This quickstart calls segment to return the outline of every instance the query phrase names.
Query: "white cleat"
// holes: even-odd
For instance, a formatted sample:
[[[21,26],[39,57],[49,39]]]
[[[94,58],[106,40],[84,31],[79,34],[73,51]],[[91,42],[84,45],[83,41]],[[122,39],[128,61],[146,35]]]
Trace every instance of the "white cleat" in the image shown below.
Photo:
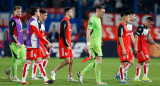
[[[16,82],[20,82],[21,81],[17,76],[13,76],[13,77],[12,81]]]
[[[95,84],[99,85],[107,85],[109,84],[102,82],[100,82]]]
[[[32,77],[31,80],[38,80],[40,79],[36,77]]]
[[[77,74],[79,79],[79,81],[82,85],[83,83],[83,77],[81,73],[82,72],[78,72]]]
[[[6,76],[7,74],[8,79],[12,80],[11,79],[12,68],[9,68],[9,69],[5,71]]]
[[[78,81],[71,77],[68,77],[68,81],[74,82],[78,82]]]
[[[51,71],[50,74],[51,74],[51,78],[55,81],[55,77],[56,75],[55,71]]]

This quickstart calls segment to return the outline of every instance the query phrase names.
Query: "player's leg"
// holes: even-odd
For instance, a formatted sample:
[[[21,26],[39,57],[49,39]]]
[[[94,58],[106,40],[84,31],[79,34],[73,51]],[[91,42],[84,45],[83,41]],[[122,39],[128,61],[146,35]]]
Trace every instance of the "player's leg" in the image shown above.
[[[32,65],[32,73],[31,80],[38,80],[38,77],[37,79],[36,75],[38,64],[35,60]]]
[[[126,63],[125,62],[121,62],[119,69],[118,75],[120,76],[120,81],[119,79],[120,83],[127,83],[124,78],[124,73],[125,69],[124,68]]]
[[[20,48],[19,49],[19,59],[17,61],[17,66],[22,65],[24,62],[25,64],[26,58],[26,49],[24,44],[20,46],[22,47]]]
[[[52,80],[50,80],[48,79],[46,73],[45,69],[44,68],[42,63],[43,61],[42,62],[42,57],[41,50],[39,49],[37,49],[37,54],[36,52],[37,57],[38,58],[34,60],[38,63],[38,67],[41,72],[43,75],[43,77],[42,77],[45,83],[46,84],[50,84],[56,82]]]
[[[148,60],[144,62],[144,73],[142,81],[143,80],[144,81],[151,82],[153,81],[149,79],[147,75],[148,75],[149,66],[150,60]]]
[[[136,67],[136,72],[134,81],[142,81],[139,79],[139,75],[140,76],[143,63],[143,58],[140,52],[137,52],[137,57],[138,63]]]
[[[118,50],[118,53],[120,60],[121,63],[119,68],[119,72],[115,74],[116,79],[121,83],[127,83],[124,78],[125,66],[127,61],[128,63],[129,59],[128,54],[129,56],[128,52],[126,55],[122,55],[122,52]]]
[[[20,81],[17,76],[17,65],[19,61],[17,60],[20,59],[20,57],[19,59],[20,48],[17,47],[15,43],[12,43],[10,46],[11,51],[12,55],[12,69],[13,79],[11,80],[16,81]],[[7,71],[6,72],[7,74]]]
[[[70,60],[70,62],[68,66],[69,73],[68,74],[68,81],[78,81],[76,80],[72,77],[73,62],[74,60],[73,61],[73,57],[71,57]]]
[[[141,81],[139,78],[140,76],[143,63],[144,62],[139,62],[136,67],[136,72],[134,81]]]
[[[47,65],[49,60],[50,60],[50,56],[46,48],[44,47],[46,46],[41,46],[40,49],[42,54],[42,58],[45,58],[43,60],[43,64],[42,62],[44,69],[45,69]],[[40,78],[44,77],[43,76],[41,72],[39,70],[38,77]]]
[[[50,56],[49,53],[45,47],[46,46],[42,46],[41,45],[40,50],[41,48],[42,58],[44,58],[43,62],[43,66],[45,69],[47,65],[49,60],[50,60]]]
[[[70,58],[65,58],[65,61],[61,63],[60,64],[59,66],[52,71],[50,72],[51,76],[52,79],[55,80],[56,73],[57,71],[65,66],[70,63]]]
[[[133,53],[129,53],[129,60],[130,61],[126,62],[126,64],[124,68],[125,69],[124,73],[124,77],[125,79],[131,79],[129,78],[128,78],[127,73],[128,73],[128,69],[134,65],[134,57]]]
[[[26,60],[23,70],[22,79],[21,84],[29,84],[26,80],[28,73],[30,65],[32,61],[33,60],[28,60],[30,59]]]
[[[94,61],[90,63],[86,66],[86,68],[82,70],[82,71],[77,73],[77,74],[79,78],[80,83],[84,84],[83,83],[83,77],[85,74],[86,73],[95,67],[95,61]],[[90,49],[92,56],[93,59],[95,59],[95,51],[94,53],[93,49],[94,48]]]

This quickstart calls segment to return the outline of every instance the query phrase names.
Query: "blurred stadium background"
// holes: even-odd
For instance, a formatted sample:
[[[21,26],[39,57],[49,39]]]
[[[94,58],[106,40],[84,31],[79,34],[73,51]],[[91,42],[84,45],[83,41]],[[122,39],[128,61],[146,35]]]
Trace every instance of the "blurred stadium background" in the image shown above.
[[[53,43],[54,47],[53,50],[54,50],[52,54],[51,53],[51,57],[58,57],[58,39],[59,27],[60,21],[64,18],[63,9],[66,7],[72,7],[75,13],[74,17],[71,19],[72,29],[72,35],[73,49],[74,57],[76,58],[83,57],[83,53],[82,51],[84,48],[86,44],[86,34],[87,22],[89,17],[94,14],[96,5],[97,5],[101,4],[105,6],[106,12],[106,13],[102,18],[103,35],[103,39],[104,43],[103,50],[104,57],[118,57],[117,53],[116,42],[116,28],[117,26],[120,22],[120,17],[119,13],[122,11],[127,10],[134,10],[136,13],[136,20],[137,21],[133,22],[134,27],[134,31],[135,31],[137,26],[145,21],[146,17],[151,16],[155,18],[155,23],[154,27],[150,28],[150,31],[151,35],[155,41],[160,43],[160,0],[0,0],[0,57],[11,57],[10,48],[9,50],[8,41],[8,26],[9,20],[13,15],[13,10],[12,10],[14,6],[18,5],[22,6],[23,10],[23,13],[21,19],[23,23],[24,34],[24,38],[26,41],[26,30],[28,21],[31,17],[29,13],[29,8],[33,6],[36,6],[47,10],[48,14],[48,18],[45,22],[46,32],[46,36],[49,41]],[[148,44],[148,49],[150,53],[150,56],[154,58],[158,58],[160,57],[160,53],[159,52],[152,44]]]

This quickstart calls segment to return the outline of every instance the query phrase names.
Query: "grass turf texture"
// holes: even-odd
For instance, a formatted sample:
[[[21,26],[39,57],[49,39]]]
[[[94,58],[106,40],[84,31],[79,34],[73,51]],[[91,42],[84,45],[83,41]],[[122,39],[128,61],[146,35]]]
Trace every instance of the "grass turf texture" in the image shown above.
[[[109,84],[109,86],[160,86],[160,59],[153,59],[152,57],[151,62],[149,68],[149,73],[148,75],[152,82],[134,82],[133,80],[136,72],[136,68],[137,60],[135,60],[135,63],[133,67],[129,69],[128,76],[132,80],[126,80],[131,84],[121,84],[115,79],[114,74],[119,71],[118,70],[120,62],[119,63],[119,58],[103,58],[102,68],[102,72],[101,77],[102,77],[102,81]],[[76,86],[74,85],[80,86],[84,86],[82,85],[88,86],[92,86],[96,85],[95,82],[95,74],[94,69],[93,69],[87,73],[86,74],[84,77],[84,83],[83,85],[78,82],[69,82],[67,81],[68,77],[68,66],[65,67],[57,72],[56,78],[56,82],[53,84],[51,85],[60,86]],[[4,72],[5,70],[11,66],[12,60],[11,58],[0,58],[0,86],[21,86],[20,82],[13,82],[7,78],[7,77]],[[80,62],[84,59],[82,58],[78,59],[74,59],[73,74],[73,78],[77,79],[78,81],[77,72],[85,68],[92,60],[82,63]],[[59,65],[63,60],[64,59],[51,58],[46,68],[47,76],[51,79],[50,75],[50,71]],[[43,81],[44,80],[31,80],[31,74],[32,64],[29,69],[29,74],[28,72],[27,81],[31,84],[27,86],[33,85],[31,86],[41,86],[45,85]],[[23,67],[24,65],[18,67],[18,76],[20,80],[22,76]],[[143,73],[143,69],[141,73],[140,79],[142,79]]]

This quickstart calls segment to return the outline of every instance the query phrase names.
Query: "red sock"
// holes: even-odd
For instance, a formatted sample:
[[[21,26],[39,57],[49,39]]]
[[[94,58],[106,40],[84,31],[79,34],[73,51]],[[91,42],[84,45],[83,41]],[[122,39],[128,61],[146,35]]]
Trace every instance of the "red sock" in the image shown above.
[[[120,65],[120,76],[121,80],[124,80],[124,74],[123,76],[124,70],[124,69],[123,65]]]
[[[46,74],[45,70],[42,65],[42,61],[38,62],[38,63],[40,70],[44,77],[46,76]]]
[[[48,65],[48,60],[46,59],[44,59],[43,62],[43,67],[46,68],[47,63]]]

